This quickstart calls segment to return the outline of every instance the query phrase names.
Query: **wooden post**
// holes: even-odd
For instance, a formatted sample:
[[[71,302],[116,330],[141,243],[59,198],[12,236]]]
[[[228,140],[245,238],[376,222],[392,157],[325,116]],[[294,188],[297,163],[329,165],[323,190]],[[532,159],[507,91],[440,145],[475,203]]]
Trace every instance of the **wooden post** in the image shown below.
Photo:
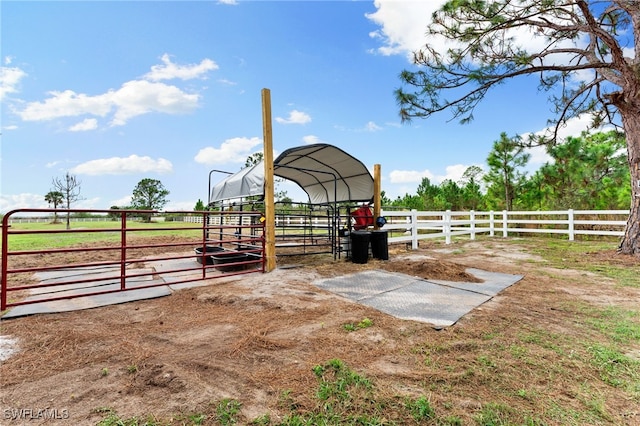
[[[374,228],[375,230],[379,229],[376,219],[381,216],[381,168],[380,164],[374,164],[374,208],[373,212],[374,220]]]
[[[274,193],[274,173],[272,132],[271,103],[270,90],[265,88],[262,92],[263,138],[263,144],[264,180],[265,178],[264,187],[265,224],[265,272],[270,272],[275,269],[276,265],[275,244],[275,216]]]

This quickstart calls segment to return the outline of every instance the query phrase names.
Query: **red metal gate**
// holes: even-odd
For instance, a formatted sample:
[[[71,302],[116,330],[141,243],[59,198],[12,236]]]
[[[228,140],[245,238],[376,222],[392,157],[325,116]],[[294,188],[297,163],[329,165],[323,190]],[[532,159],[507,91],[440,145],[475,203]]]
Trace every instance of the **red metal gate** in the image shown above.
[[[7,213],[2,220],[1,310],[21,305],[90,296],[184,283],[231,275],[264,272],[264,224],[260,212],[225,212],[219,211],[163,212],[139,210],[19,209]],[[47,218],[44,225],[18,224],[19,218],[34,222],[34,216]],[[79,221],[78,215],[103,221]]]

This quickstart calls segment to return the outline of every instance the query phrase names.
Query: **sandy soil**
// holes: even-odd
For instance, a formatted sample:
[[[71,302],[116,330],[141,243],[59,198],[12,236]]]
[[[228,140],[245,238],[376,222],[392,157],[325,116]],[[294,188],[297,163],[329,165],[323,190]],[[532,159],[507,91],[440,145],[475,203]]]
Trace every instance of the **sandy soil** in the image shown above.
[[[289,394],[290,404],[302,410],[313,407],[316,380],[311,371],[314,366],[336,358],[375,381],[380,393],[414,396],[427,394],[438,411],[470,420],[485,402],[501,398],[496,387],[513,385],[509,381],[533,384],[547,397],[557,398],[565,406],[582,406],[580,400],[572,401],[567,383],[550,378],[528,377],[516,367],[493,384],[484,376],[465,375],[469,365],[477,365],[478,353],[491,350],[488,334],[502,333],[502,339],[514,339],[534,327],[549,333],[585,333],[574,322],[568,304],[579,301],[596,306],[619,306],[637,309],[640,292],[639,288],[617,286],[597,275],[577,270],[550,268],[521,245],[496,241],[425,245],[416,251],[408,251],[403,246],[391,246],[389,261],[370,260],[365,266],[324,256],[278,259],[278,269],[268,274],[253,274],[214,280],[207,286],[179,291],[168,297],[82,311],[28,317],[2,321],[0,334],[17,341],[17,352],[0,364],[2,424],[22,424],[6,420],[10,409],[54,410],[60,418],[48,424],[97,424],[108,407],[123,418],[151,415],[180,425],[178,414],[212,412],[212,405],[226,397],[242,402],[241,418],[246,422],[268,413],[275,423],[288,412],[281,395]],[[456,325],[439,331],[427,324],[400,320],[316,288],[311,284],[315,279],[346,274],[366,269],[386,269],[422,277],[458,281],[471,279],[465,272],[466,267],[524,275],[524,279],[462,318]],[[607,411],[613,416],[611,424],[640,424],[640,408],[621,391],[590,377],[584,379],[602,399]],[[593,255],[607,258],[605,262],[640,267],[640,259],[621,258],[612,253]],[[356,332],[346,332],[343,324],[359,322],[368,317],[374,325]],[[514,398],[508,405],[536,411],[536,401]],[[432,391],[438,383],[456,388],[447,392]],[[558,361],[545,352],[549,364]]]

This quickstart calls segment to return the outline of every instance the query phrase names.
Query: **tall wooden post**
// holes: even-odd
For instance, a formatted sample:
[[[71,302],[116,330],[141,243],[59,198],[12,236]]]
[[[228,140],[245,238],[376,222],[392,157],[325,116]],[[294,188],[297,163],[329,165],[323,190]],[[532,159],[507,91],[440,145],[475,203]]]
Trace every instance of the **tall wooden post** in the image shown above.
[[[374,229],[379,229],[376,219],[381,216],[381,168],[380,164],[374,164],[374,208],[373,212],[374,220]]]
[[[265,271],[269,272],[275,269],[276,265],[275,244],[275,216],[274,193],[274,175],[272,129],[271,104],[270,90],[265,88],[262,92],[263,139],[263,148],[264,178],[264,188],[265,224]]]

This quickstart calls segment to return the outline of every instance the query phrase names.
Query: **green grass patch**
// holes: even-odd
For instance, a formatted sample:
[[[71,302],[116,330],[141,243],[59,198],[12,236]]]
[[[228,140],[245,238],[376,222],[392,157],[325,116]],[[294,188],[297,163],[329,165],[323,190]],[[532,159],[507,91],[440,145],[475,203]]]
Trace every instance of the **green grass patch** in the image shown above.
[[[636,398],[640,396],[640,361],[631,358],[620,352],[617,348],[599,344],[594,344],[588,348],[592,358],[592,362],[598,370],[601,380],[610,385],[616,387],[620,387],[633,394]]]
[[[371,319],[367,318],[362,318],[364,319],[357,323],[347,323],[342,326],[344,330],[350,332],[371,327],[373,325],[373,321]]]
[[[614,280],[618,286],[640,287],[640,266],[620,265],[609,263],[592,255],[599,252],[610,253],[614,252],[618,245],[617,240],[577,241],[571,241],[550,237],[532,237],[518,240],[507,239],[503,242],[526,246],[527,250],[543,258],[546,266],[561,269],[569,268],[593,273]]]
[[[586,305],[581,308],[582,313],[590,315],[584,321],[587,325],[600,332],[609,339],[614,342],[625,344],[636,342],[640,342],[640,311],[634,311],[612,306],[604,308],[596,308],[589,305]]]

